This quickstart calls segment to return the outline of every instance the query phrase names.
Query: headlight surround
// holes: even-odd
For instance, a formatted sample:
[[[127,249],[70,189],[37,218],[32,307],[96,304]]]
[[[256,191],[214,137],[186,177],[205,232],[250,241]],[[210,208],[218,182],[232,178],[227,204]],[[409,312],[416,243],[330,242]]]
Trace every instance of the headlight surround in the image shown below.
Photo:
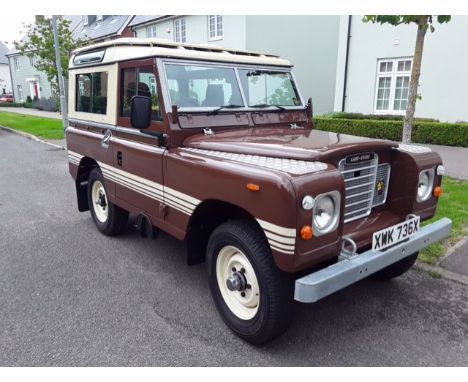
[[[340,212],[340,205],[341,197],[339,191],[334,191],[329,193],[317,195],[315,199],[315,204],[313,210],[313,226],[314,236],[320,236],[333,231],[338,227]]]
[[[434,169],[428,169],[420,172],[418,181],[417,194],[417,202],[423,202],[427,200],[431,197],[433,188],[434,180]]]

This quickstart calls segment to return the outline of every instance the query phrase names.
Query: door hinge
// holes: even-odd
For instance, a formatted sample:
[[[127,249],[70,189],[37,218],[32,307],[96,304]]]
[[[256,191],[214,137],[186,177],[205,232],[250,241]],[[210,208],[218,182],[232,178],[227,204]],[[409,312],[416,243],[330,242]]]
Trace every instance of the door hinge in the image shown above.
[[[167,205],[166,205],[163,203],[162,202],[159,206],[159,211],[161,218],[165,218],[167,215]]]

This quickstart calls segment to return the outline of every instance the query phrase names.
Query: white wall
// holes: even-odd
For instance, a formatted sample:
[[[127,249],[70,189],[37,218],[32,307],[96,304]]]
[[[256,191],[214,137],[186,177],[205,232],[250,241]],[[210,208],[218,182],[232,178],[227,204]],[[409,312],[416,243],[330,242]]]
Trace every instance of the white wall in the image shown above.
[[[9,66],[5,64],[0,64],[0,95],[3,94],[3,90],[5,90],[5,93],[12,93],[11,78],[10,73]]]
[[[311,96],[313,101],[314,113],[321,114],[333,111],[335,95],[335,87],[340,17],[336,16],[310,16],[287,15],[283,16],[247,16],[247,49],[251,50],[277,54],[289,60],[294,66],[294,72],[302,95],[305,101]]]
[[[428,32],[426,36],[418,93],[422,96],[422,100],[418,101],[416,107],[416,116],[436,118],[445,121],[468,120],[468,57],[468,16],[453,16],[451,22],[447,24],[435,24],[435,33]],[[414,47],[417,29],[415,25],[401,25],[397,27],[386,25],[362,23],[362,16],[353,16],[349,54],[347,94],[345,111],[352,112],[373,113],[376,81],[377,59],[384,58],[413,57]],[[337,79],[335,101],[335,111],[341,111],[341,103],[344,67],[344,63],[342,59],[337,69]],[[342,56],[346,39],[342,38],[347,32],[347,24],[342,21],[340,31],[341,36],[339,50]]]

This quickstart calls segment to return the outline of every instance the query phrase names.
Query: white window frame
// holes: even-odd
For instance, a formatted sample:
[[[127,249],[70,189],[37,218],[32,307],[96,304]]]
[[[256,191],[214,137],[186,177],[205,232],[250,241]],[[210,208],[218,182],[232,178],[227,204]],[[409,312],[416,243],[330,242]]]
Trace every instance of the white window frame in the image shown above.
[[[146,37],[149,38],[156,38],[156,25],[154,24],[146,27]]]
[[[13,62],[14,60],[14,65],[16,73],[17,72],[21,70],[21,68],[19,58],[20,57],[14,57]]]
[[[24,102],[24,94],[23,90],[22,85],[17,85],[18,98],[19,102]]]
[[[84,26],[88,26],[89,24],[88,16],[86,15],[84,15],[83,18],[83,24]]]
[[[378,59],[377,62],[375,87],[374,98],[374,114],[381,114],[404,115],[407,110],[395,110],[394,107],[395,96],[396,86],[397,77],[406,77],[411,78],[411,73],[413,62],[413,57],[401,57],[397,58],[392,58]],[[385,110],[377,109],[377,99],[379,87],[379,79],[386,77],[390,77],[390,90],[389,107]],[[398,71],[398,63],[402,61],[411,61],[411,65],[409,70]],[[392,70],[387,72],[380,72],[380,63],[392,63]]]
[[[98,21],[102,21],[103,19],[103,15],[96,15],[96,20]]]
[[[29,59],[30,59],[30,63],[32,67],[35,67],[36,61],[36,57],[34,56],[30,56]]]
[[[207,19],[208,25],[208,40],[210,41],[214,41],[223,39],[224,29],[223,15],[208,15]],[[218,28],[218,18],[220,18],[221,23],[221,28]],[[214,21],[213,25],[213,29],[211,23],[212,17]],[[213,32],[213,37],[212,34],[212,30]]]
[[[186,41],[186,21],[184,17],[180,18],[174,19],[174,41],[177,42],[185,43]]]

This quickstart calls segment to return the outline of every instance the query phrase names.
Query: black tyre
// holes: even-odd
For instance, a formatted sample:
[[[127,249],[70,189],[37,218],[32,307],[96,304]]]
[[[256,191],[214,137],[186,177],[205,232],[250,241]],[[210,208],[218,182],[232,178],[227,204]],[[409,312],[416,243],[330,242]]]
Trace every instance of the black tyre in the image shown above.
[[[293,291],[293,278],[279,270],[274,263],[270,248],[260,228],[249,220],[236,220],[224,223],[214,230],[209,240],[207,248],[207,262],[211,292],[218,311],[225,322],[238,336],[253,344],[260,345],[282,334],[288,327],[292,319]]]
[[[125,210],[111,203],[108,199],[103,176],[99,168],[96,167],[91,170],[88,180],[88,199],[91,215],[99,231],[106,235],[110,236],[119,234],[126,226],[128,219],[128,212]]]
[[[414,264],[418,256],[419,252],[413,254],[377,272],[371,276],[374,279],[384,281],[397,277],[403,274],[409,270]]]

